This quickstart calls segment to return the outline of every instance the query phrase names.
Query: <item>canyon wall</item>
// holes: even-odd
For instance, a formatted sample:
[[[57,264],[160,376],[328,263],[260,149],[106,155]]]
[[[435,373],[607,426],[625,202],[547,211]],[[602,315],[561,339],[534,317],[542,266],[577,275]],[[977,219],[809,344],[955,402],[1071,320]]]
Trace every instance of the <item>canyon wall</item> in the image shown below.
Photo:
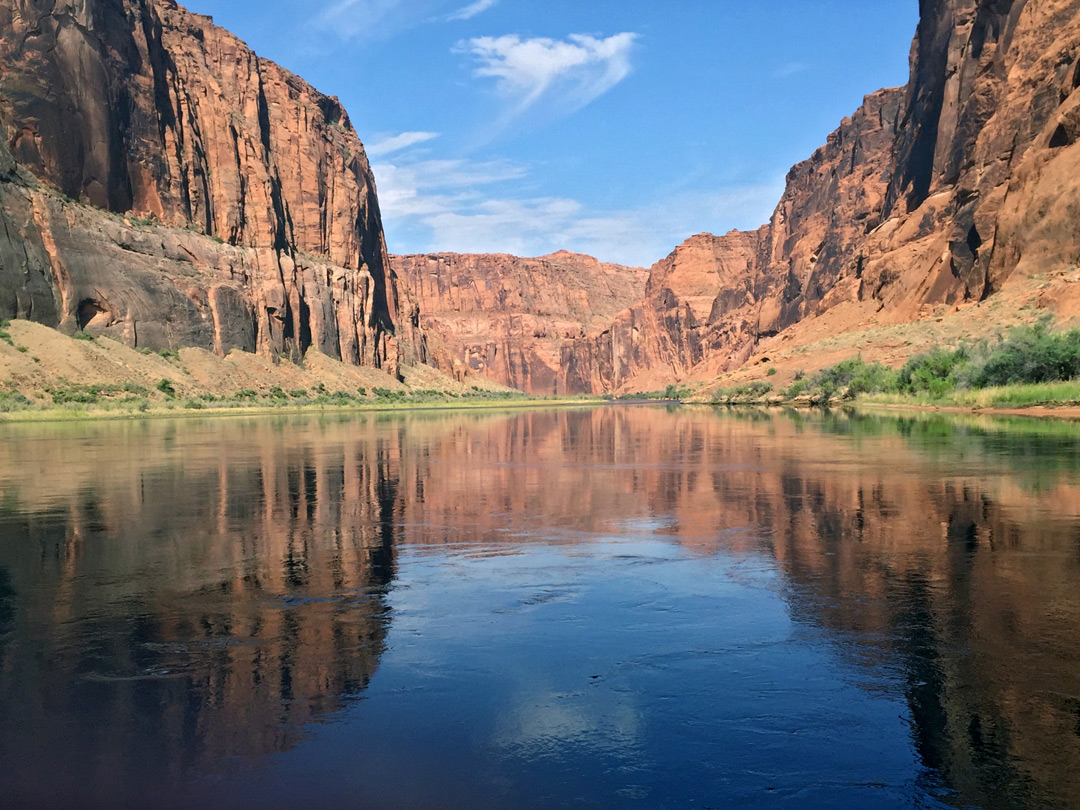
[[[619,315],[601,335],[564,344],[561,387],[570,391],[646,390],[689,378],[715,376],[746,363],[765,341],[825,312],[844,307],[843,328],[916,320],[935,313],[940,306],[965,307],[999,292],[1012,278],[1068,268],[1080,262],[1080,92],[1080,0],[994,0],[922,0],[908,86],[871,94],[811,158],[791,169],[783,196],[769,223],[757,232],[694,236],[652,269],[645,299]]]
[[[32,319],[71,333],[79,330],[116,337],[131,346],[162,350],[192,345],[225,354],[233,349],[299,359],[311,347],[347,362],[395,370],[398,363],[426,358],[415,307],[398,287],[388,261],[373,177],[362,146],[342,105],[276,65],[255,55],[238,38],[169,0],[0,0],[0,316]]]
[[[448,353],[439,363],[460,378],[463,373],[479,373],[499,383],[538,395],[560,394],[561,350],[563,342],[590,336],[604,328],[615,315],[643,295],[647,270],[599,262],[593,257],[562,251],[538,258],[522,258],[500,254],[474,255],[446,254],[392,256],[393,268],[416,298],[425,332],[438,336]]]

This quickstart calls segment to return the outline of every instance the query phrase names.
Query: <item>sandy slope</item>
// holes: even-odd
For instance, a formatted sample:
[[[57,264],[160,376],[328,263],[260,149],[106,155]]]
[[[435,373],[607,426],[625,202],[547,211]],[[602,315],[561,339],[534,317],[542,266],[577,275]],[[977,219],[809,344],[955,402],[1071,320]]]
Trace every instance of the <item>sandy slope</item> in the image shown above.
[[[285,361],[276,363],[265,356],[236,351],[223,358],[201,349],[185,348],[170,357],[141,353],[105,336],[92,341],[73,339],[40,324],[16,320],[4,328],[14,346],[0,340],[0,391],[17,391],[36,401],[50,401],[49,390],[79,385],[132,385],[155,392],[161,380],[169,380],[181,398],[205,394],[228,396],[247,389],[264,395],[276,386],[286,391],[323,387],[329,391],[344,391],[355,395],[359,389],[385,388],[392,391],[431,390],[458,394],[473,390],[502,391],[502,387],[478,376],[458,382],[428,366],[404,367],[405,384],[377,369],[349,365],[312,350],[308,353],[302,366]]]

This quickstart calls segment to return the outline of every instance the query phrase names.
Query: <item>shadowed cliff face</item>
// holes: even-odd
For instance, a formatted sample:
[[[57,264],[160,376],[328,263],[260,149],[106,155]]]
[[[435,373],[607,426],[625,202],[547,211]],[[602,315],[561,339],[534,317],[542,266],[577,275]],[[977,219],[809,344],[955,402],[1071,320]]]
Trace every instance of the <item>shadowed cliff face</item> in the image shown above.
[[[310,346],[349,362],[395,369],[400,359],[423,359],[422,335],[415,331],[411,304],[402,301],[387,259],[373,178],[361,144],[342,106],[276,65],[254,55],[239,39],[168,0],[91,0],[74,4],[25,0],[1,0],[0,17],[0,316],[29,318],[70,331],[82,329],[153,349],[197,346],[225,353],[234,348],[299,358]]]
[[[561,346],[565,341],[590,335],[607,325],[612,317],[643,294],[647,270],[598,262],[592,257],[562,251],[552,255],[530,259],[499,254],[477,255],[440,254],[391,257],[393,267],[415,296],[426,332],[438,336],[450,355],[439,364],[459,378],[464,373],[478,372],[500,383],[538,395],[567,393],[558,385],[561,372]]]
[[[571,391],[642,390],[689,378],[705,379],[743,365],[763,341],[815,316],[842,309],[847,329],[915,320],[932,315],[937,307],[972,305],[1002,289],[1012,278],[1065,269],[1080,262],[1080,146],[1080,1],[1071,0],[1034,3],[1023,0],[921,0],[921,19],[912,49],[910,81],[905,88],[877,92],[827,140],[827,144],[789,173],[787,188],[768,226],[755,233],[695,237],[653,268],[646,299],[618,317],[610,331],[594,339],[571,342],[564,347],[565,388]],[[667,282],[681,255],[696,254],[697,273]],[[1054,307],[1060,316],[1077,315],[1072,295]],[[716,261],[708,259],[708,243],[724,246]],[[709,290],[702,278],[712,283],[713,307],[705,322]],[[728,273],[732,263],[746,269],[736,278]]]

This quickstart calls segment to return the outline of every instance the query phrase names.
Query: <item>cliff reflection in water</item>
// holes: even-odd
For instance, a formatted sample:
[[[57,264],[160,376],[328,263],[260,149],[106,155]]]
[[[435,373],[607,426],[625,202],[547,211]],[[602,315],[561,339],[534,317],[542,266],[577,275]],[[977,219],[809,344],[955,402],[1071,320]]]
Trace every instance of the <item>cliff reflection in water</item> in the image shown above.
[[[397,450],[385,441],[338,443],[288,442],[280,424],[229,425],[224,439],[179,425],[97,426],[61,438],[46,431],[4,442],[4,493],[0,527],[0,638],[14,649],[0,658],[0,748],[6,781],[16,779],[15,792],[126,796],[141,780],[150,796],[189,770],[228,768],[231,757],[282,752],[300,740],[302,725],[337,709],[364,689],[376,668],[386,633],[385,589],[394,576],[394,541],[401,514]]]
[[[817,633],[871,690],[898,683],[909,707],[913,747],[926,770],[926,790],[951,792],[957,805],[993,808],[1080,807],[1080,443],[1070,425],[1034,425],[1020,429],[977,420],[795,416],[611,407],[557,412],[189,422],[10,428],[0,446],[0,747],[1,781],[31,793],[40,772],[13,776],[12,764],[33,756],[62,768],[72,785],[123,783],[133,773],[154,773],[158,782],[236,766],[232,758],[286,751],[300,742],[304,725],[336,712],[372,679],[392,628],[388,600],[401,554],[502,553],[524,543],[574,544],[616,535],[628,525],[651,525],[693,555],[764,555],[776,560],[790,614],[809,633]]]

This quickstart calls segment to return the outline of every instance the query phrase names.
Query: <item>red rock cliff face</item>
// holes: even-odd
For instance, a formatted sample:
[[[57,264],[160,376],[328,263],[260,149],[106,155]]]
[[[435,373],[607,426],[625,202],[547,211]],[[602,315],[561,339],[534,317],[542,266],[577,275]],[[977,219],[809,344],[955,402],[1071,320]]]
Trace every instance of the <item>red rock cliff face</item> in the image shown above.
[[[591,257],[563,251],[547,256],[531,259],[498,254],[478,255],[440,254],[391,257],[394,268],[416,297],[425,330],[439,336],[449,353],[448,362],[455,374],[477,372],[505,385],[540,395],[566,393],[558,384],[561,373],[561,346],[565,341],[589,336],[603,328],[619,311],[643,295],[647,270],[598,262]]]
[[[276,65],[256,56],[239,39],[168,0],[0,0],[0,316],[28,317],[71,331],[83,328],[154,349],[193,345],[224,353],[233,348],[299,357],[311,346],[352,363],[393,368],[400,358],[423,357],[423,336],[416,329],[411,304],[402,303],[387,257],[373,178],[361,144],[342,106]]]
[[[912,49],[910,81],[905,88],[877,92],[808,160],[791,169],[784,194],[769,224],[754,234],[694,237],[652,270],[647,296],[596,339],[570,342],[563,349],[566,390],[593,392],[652,387],[694,376],[700,378],[737,367],[766,339],[842,304],[851,308],[852,326],[919,319],[937,304],[964,306],[987,298],[1015,277],[1073,266],[1080,261],[1080,77],[1080,0],[920,0],[921,19]],[[691,275],[670,272],[690,254],[697,268]],[[724,244],[724,260],[710,261],[706,244]],[[711,293],[715,297],[706,322],[701,317]],[[731,276],[733,265],[746,268],[742,275]]]

